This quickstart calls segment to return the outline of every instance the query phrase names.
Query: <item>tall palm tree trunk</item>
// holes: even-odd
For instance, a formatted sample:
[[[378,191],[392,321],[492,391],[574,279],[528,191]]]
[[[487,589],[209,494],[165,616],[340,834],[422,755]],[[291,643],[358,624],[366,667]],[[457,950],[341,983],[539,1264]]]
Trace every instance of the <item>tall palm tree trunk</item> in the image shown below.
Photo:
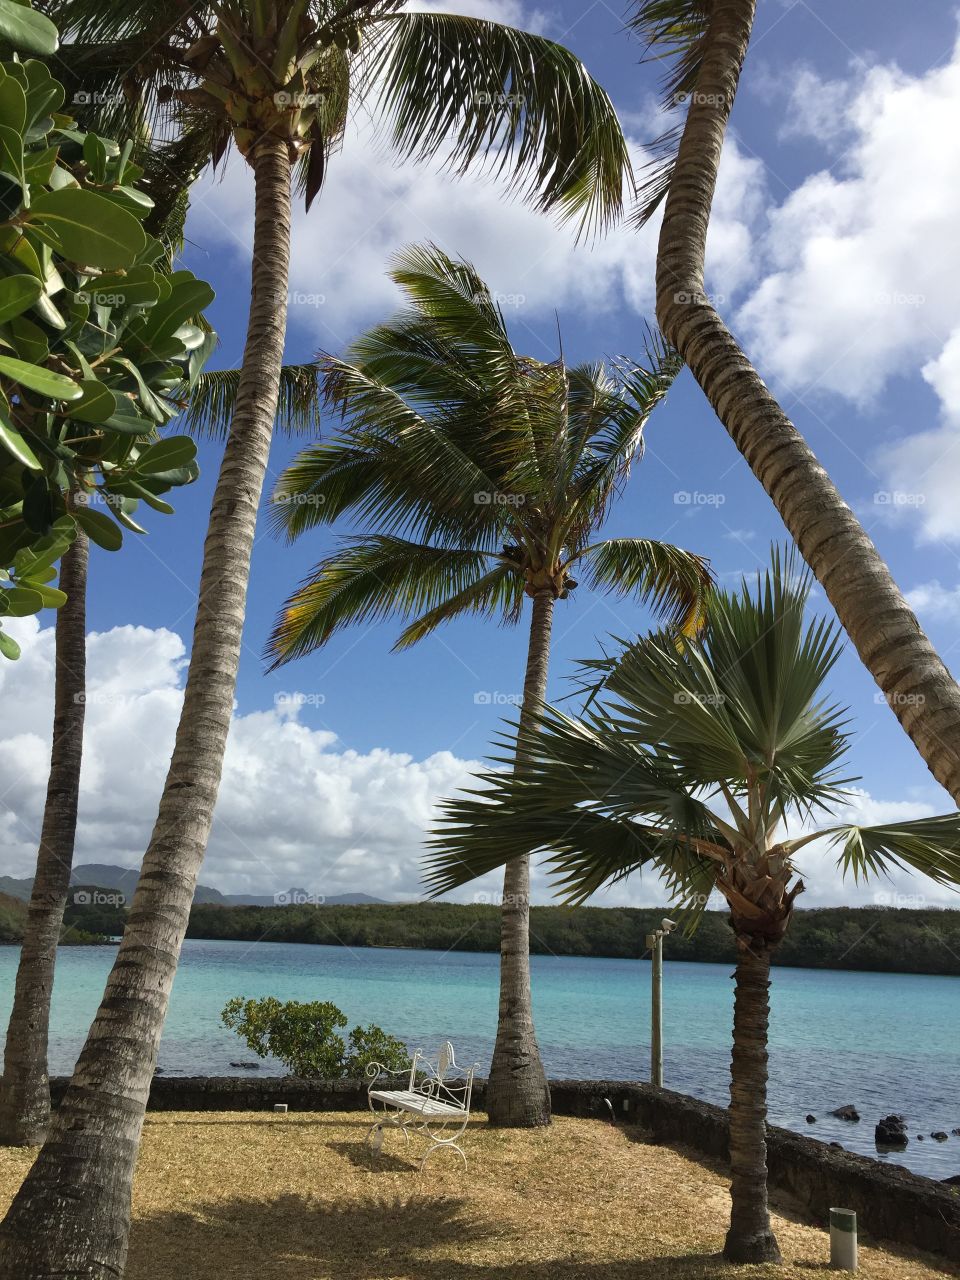
[[[766,1141],[766,1098],[768,1071],[767,1036],[768,1030],[770,951],[764,940],[738,935],[729,1117],[729,1136],[732,1212],[724,1249],[725,1258],[737,1263],[781,1262],[780,1250],[770,1225],[767,1192]]]
[[[532,1011],[529,940],[529,857],[523,856],[505,865],[501,920],[500,993],[497,1035],[487,1088],[487,1110],[490,1124],[500,1127],[534,1127],[550,1123],[550,1095],[537,1044]],[[534,595],[520,721],[523,730],[545,702],[554,601],[552,590],[544,589]],[[516,768],[522,768],[522,757],[518,749]]]
[[[45,1140],[50,1118],[48,1062],[49,1015],[57,948],[70,882],[76,830],[85,710],[87,539],[80,531],[62,559],[59,585],[68,598],[57,613],[55,628],[55,688],[51,759],[34,880],[15,984],[14,999],[7,1030],[3,1077],[0,1083],[0,1144],[35,1147]]]
[[[697,85],[691,101],[663,218],[657,261],[657,319],[664,334],[684,358],[727,431],[772,500],[804,558],[822,585],[862,660],[935,777],[960,804],[960,689],[922,630],[876,548],[805,441],[778,404],[703,292],[705,245],[723,141],[753,23],[755,0],[715,0]]]
[[[234,419],[214,495],[206,539],[190,665],[173,755],[124,935],[102,1002],[47,1140],[0,1228],[0,1277],[4,1280],[112,1280],[123,1273],[127,1247],[133,1172],[166,1009],[213,816],[232,711],[255,526],[275,414],[285,331],[291,207],[291,164],[286,143],[267,135],[251,157],[257,186],[249,325]]]

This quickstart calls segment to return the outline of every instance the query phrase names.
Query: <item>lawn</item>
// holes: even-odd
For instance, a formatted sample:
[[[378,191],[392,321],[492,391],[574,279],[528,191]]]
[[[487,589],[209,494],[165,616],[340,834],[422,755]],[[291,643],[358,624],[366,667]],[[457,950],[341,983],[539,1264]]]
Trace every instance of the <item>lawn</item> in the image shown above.
[[[368,1118],[359,1114],[152,1113],[147,1117],[134,1191],[134,1221],[126,1280],[511,1280],[699,1280],[706,1277],[775,1276],[797,1280],[828,1271],[829,1238],[778,1202],[774,1222],[787,1265],[783,1268],[728,1268],[718,1257],[730,1201],[722,1174],[676,1150],[647,1143],[638,1132],[594,1121],[558,1117],[548,1131],[492,1131],[476,1120],[464,1136],[468,1170],[450,1153],[437,1153],[420,1177],[414,1159],[423,1148],[390,1131],[377,1163],[362,1145]],[[871,1280],[921,1280],[960,1275],[960,1270],[929,1256],[862,1246],[860,1275]],[[30,1163],[31,1152],[0,1149],[0,1201],[5,1207]]]

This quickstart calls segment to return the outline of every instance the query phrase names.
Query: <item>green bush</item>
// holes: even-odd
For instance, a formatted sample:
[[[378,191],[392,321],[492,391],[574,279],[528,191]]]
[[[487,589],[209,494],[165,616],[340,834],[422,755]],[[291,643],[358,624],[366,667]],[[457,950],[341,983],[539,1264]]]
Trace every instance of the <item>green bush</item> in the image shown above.
[[[337,1006],[327,1001],[304,1002],[292,1001],[282,1002],[273,996],[255,1000],[239,996],[228,1001],[221,1014],[222,1023],[242,1038],[260,1058],[269,1054],[280,1060],[295,1076],[330,1079],[363,1077],[369,1062],[377,1061],[390,1071],[402,1071],[410,1067],[410,1057],[404,1044],[375,1025],[357,1026],[350,1032],[347,1044],[337,1032],[346,1027],[348,1019]]]

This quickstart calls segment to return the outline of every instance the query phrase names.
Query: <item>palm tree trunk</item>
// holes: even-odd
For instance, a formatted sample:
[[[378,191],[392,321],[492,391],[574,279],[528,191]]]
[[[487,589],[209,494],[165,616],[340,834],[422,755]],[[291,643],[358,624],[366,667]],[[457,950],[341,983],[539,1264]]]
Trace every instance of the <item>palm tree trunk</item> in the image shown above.
[[[57,948],[70,882],[76,830],[85,709],[86,605],[88,542],[80,530],[62,559],[59,585],[68,599],[57,612],[55,628],[55,688],[51,759],[34,880],[15,984],[14,999],[7,1030],[3,1077],[0,1083],[0,1144],[38,1147],[45,1139],[50,1118],[48,1059],[49,1012]]]
[[[727,431],[772,500],[804,558],[823,587],[862,660],[935,777],[960,804],[960,689],[922,630],[877,549],[805,441],[778,404],[703,292],[705,245],[723,141],[753,23],[755,0],[715,0],[697,86],[693,93],[661,228],[657,266],[657,319],[664,334],[684,358]]]
[[[767,1041],[769,1006],[770,951],[762,940],[738,936],[729,1119],[732,1212],[723,1255],[734,1263],[781,1262],[781,1254],[770,1226],[767,1193],[766,1139]]]
[[[487,1089],[487,1111],[491,1125],[502,1127],[534,1127],[550,1123],[550,1095],[536,1040],[532,1009],[529,944],[529,857],[520,857],[505,866],[501,920],[500,996],[497,1034]],[[534,596],[520,722],[523,729],[543,704],[546,692],[554,598],[552,590],[541,590]],[[522,768],[522,759],[518,749],[516,768]]]
[[[125,933],[99,1009],[48,1138],[0,1228],[0,1277],[4,1280],[114,1280],[123,1273],[127,1247],[133,1171],[165,1014],[216,802],[236,682],[253,539],[276,406],[285,331],[291,203],[291,165],[286,143],[267,135],[252,158],[256,182],[256,210],[249,323],[237,405],[212,504],[201,575],[198,608],[182,713],[157,819],[144,860]]]

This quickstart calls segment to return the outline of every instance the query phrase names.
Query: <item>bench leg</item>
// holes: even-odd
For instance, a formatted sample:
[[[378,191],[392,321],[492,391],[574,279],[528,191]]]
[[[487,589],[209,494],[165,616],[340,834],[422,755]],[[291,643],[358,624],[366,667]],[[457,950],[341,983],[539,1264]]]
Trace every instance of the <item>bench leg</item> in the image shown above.
[[[429,1157],[436,1151],[440,1149],[449,1149],[455,1151],[460,1157],[463,1162],[464,1168],[467,1169],[467,1160],[465,1154],[455,1140],[451,1139],[435,1140],[426,1152],[422,1158],[420,1166],[420,1172],[422,1173]]]
[[[385,1125],[400,1129],[409,1144],[410,1138],[406,1121],[398,1115],[396,1116],[385,1114],[376,1120],[369,1130],[366,1141],[373,1149],[374,1155],[378,1155],[382,1147]]]

